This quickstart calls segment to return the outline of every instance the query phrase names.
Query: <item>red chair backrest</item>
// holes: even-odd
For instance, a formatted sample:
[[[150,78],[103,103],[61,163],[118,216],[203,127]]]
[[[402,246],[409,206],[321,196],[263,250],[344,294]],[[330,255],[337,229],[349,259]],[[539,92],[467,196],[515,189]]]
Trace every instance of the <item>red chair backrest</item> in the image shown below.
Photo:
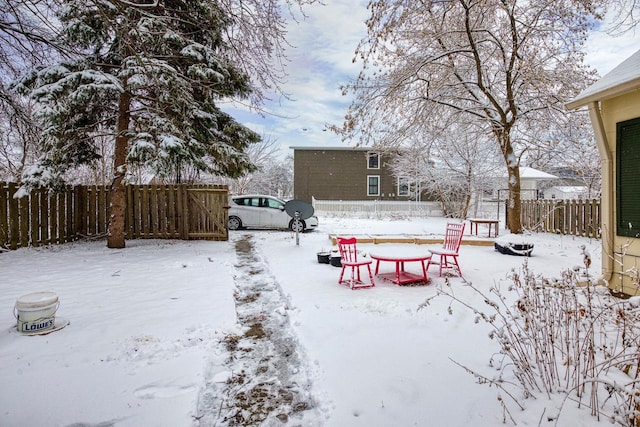
[[[338,237],[337,240],[338,244],[338,248],[341,256],[342,261],[347,262],[357,262],[357,240],[355,237],[349,238],[344,238]]]
[[[447,223],[445,236],[443,244],[443,249],[450,251],[458,252],[464,232],[465,224],[467,223]]]

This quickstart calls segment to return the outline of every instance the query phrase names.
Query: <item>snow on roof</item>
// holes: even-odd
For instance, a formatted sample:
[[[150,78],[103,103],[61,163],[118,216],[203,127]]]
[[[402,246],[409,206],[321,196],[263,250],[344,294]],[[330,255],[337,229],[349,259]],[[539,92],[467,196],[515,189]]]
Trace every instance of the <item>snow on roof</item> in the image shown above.
[[[537,180],[544,179],[557,179],[558,177],[554,175],[529,167],[520,167],[520,178],[523,179],[539,179]]]
[[[532,180],[558,179],[559,177],[536,169],[531,167],[519,166],[520,176],[521,179]],[[492,177],[499,178],[507,178],[507,171],[496,171],[494,176],[492,173]]]
[[[554,186],[549,189],[550,190],[556,190],[563,193],[579,193],[588,191],[586,186]]]
[[[617,96],[631,91],[640,89],[640,49],[600,79],[583,91],[575,98],[566,105],[568,109],[576,109],[591,102],[602,100]]]

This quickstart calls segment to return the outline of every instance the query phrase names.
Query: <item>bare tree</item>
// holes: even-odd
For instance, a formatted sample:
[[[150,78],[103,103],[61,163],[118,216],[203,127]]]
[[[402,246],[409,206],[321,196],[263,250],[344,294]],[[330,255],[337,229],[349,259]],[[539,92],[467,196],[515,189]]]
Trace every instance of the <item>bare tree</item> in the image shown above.
[[[605,30],[610,34],[615,35],[620,35],[634,29],[640,19],[640,0],[612,0],[608,8],[612,16],[611,16],[609,20],[612,24]],[[608,7],[601,7],[606,11]]]
[[[0,180],[7,180],[19,182],[23,171],[26,164],[34,161],[37,154],[37,145],[35,144],[41,133],[40,127],[32,120],[32,104],[27,100],[5,92],[6,96],[0,104]]]
[[[52,52],[61,50],[62,46],[56,43],[57,28],[54,13],[58,5],[58,0],[0,0],[0,68],[3,72],[0,76],[1,80],[10,79],[31,65],[41,63],[52,55]]]
[[[615,1],[545,0],[536,2],[512,0],[458,0],[448,1],[372,0],[369,4],[368,35],[357,47],[356,58],[363,62],[363,69],[356,81],[345,88],[345,92],[353,91],[355,99],[339,132],[346,138],[355,138],[367,145],[384,131],[380,146],[400,145],[409,136],[426,128],[452,123],[473,123],[491,137],[498,148],[508,174],[508,226],[514,234],[522,231],[520,216],[520,182],[519,167],[523,153],[531,142],[528,136],[561,122],[564,114],[564,102],[574,96],[592,80],[594,75],[583,63],[582,47],[592,23],[600,19],[599,11]]]
[[[254,191],[251,189],[257,186],[255,184],[262,171],[266,170],[270,164],[275,163],[278,149],[277,140],[270,136],[263,135],[260,142],[253,144],[246,149],[246,154],[250,162],[256,166],[256,171],[248,171],[241,176],[228,182],[233,193],[240,194],[245,194],[250,191]]]
[[[19,181],[26,164],[33,161],[37,154],[37,146],[36,141],[40,138],[41,128],[33,118],[33,103],[10,90],[10,81],[26,69],[37,64],[41,64],[59,52],[60,46],[55,42],[56,30],[52,16],[52,11],[56,4],[56,0],[0,0],[0,179]]]
[[[266,97],[266,91],[279,95],[288,96],[281,87],[287,77],[286,68],[287,61],[286,50],[290,46],[286,40],[288,18],[297,21],[305,18],[304,7],[317,3],[320,0],[219,0],[219,6],[231,20],[231,24],[225,30],[226,40],[229,46],[229,54],[234,61],[246,74],[251,76],[255,89],[261,89],[252,91],[250,98],[252,108],[259,108]]]
[[[497,167],[495,146],[480,132],[472,127],[451,124],[445,133],[423,133],[419,139],[411,142],[408,148],[401,151],[402,155],[394,157],[391,167],[397,177],[411,177],[419,191],[426,192],[439,201],[445,217],[467,218],[471,209],[476,215],[477,199],[490,186],[496,175]]]
[[[566,113],[566,122],[564,126],[556,128],[553,132],[549,132],[537,145],[530,147],[526,154],[526,160],[530,166],[550,172],[568,180],[572,183],[578,182],[587,187],[587,198],[594,198],[599,197],[601,188],[601,163],[599,154],[589,122],[588,115],[583,110]]]
[[[289,199],[293,194],[293,157],[289,155],[283,159],[275,157],[254,174],[255,175],[249,191],[257,193],[275,195],[282,198]]]

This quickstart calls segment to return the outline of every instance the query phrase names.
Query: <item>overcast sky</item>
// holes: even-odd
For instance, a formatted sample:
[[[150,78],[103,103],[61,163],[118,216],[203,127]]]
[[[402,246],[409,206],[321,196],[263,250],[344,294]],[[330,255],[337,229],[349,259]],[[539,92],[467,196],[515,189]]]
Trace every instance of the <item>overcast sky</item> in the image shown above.
[[[282,156],[292,153],[291,146],[349,146],[333,133],[323,130],[326,123],[340,125],[352,98],[342,96],[339,86],[356,78],[362,64],[352,62],[356,45],[366,33],[365,21],[369,15],[366,9],[367,0],[324,0],[325,5],[315,5],[306,9],[308,18],[301,23],[292,22],[289,29],[288,40],[295,48],[289,50],[288,80],[284,87],[293,100],[276,99],[266,105],[266,109],[274,115],[265,117],[233,108],[224,108],[239,121],[260,134],[277,141]],[[602,33],[593,33],[587,44],[587,63],[596,69],[601,77],[632,54],[640,47],[640,34],[627,34],[621,37],[613,38]]]

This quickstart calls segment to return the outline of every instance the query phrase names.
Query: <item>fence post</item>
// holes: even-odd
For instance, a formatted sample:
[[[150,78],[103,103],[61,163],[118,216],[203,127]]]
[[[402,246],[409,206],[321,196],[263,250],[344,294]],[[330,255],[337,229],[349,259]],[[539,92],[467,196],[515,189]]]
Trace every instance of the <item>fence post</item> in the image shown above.
[[[17,249],[19,240],[19,236],[20,230],[19,225],[19,221],[18,200],[14,196],[17,190],[15,183],[9,183],[8,188],[8,193],[7,195],[8,199],[9,227],[8,225],[9,235],[9,247],[12,249]]]
[[[592,200],[592,218],[595,218],[592,222],[593,236],[600,238],[601,236],[601,204],[596,202],[595,200]]]
[[[6,186],[4,182],[0,182],[0,248],[7,246],[9,233],[8,230],[8,209],[7,190]]]

